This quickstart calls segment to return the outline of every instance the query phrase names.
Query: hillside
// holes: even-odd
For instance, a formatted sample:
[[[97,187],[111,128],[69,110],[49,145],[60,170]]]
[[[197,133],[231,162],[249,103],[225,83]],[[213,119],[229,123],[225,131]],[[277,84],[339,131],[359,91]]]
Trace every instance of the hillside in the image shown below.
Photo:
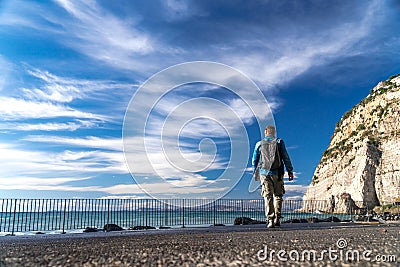
[[[381,82],[371,90],[369,95],[345,114],[337,124],[328,147],[324,153],[315,171],[312,181],[303,198],[305,200],[328,200],[333,195],[339,204],[350,194],[351,198],[361,206],[373,207],[384,203],[391,202],[400,197],[400,75],[391,77],[386,81]],[[341,207],[337,204],[337,209],[343,209]]]

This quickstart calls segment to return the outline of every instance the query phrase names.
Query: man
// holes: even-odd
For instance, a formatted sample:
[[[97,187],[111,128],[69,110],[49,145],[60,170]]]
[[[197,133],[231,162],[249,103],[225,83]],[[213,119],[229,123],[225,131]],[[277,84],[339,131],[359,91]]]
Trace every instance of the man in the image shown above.
[[[254,171],[259,171],[261,184],[261,194],[264,198],[265,204],[265,211],[266,219],[268,223],[267,227],[272,228],[276,226],[280,226],[280,222],[283,196],[285,192],[283,179],[284,173],[284,164],[288,173],[289,181],[292,181],[294,177],[292,164],[284,143],[282,139],[276,138],[276,130],[274,126],[267,126],[265,130],[265,138],[257,143],[254,150],[252,162]],[[274,196],[275,198],[275,204],[274,201]]]

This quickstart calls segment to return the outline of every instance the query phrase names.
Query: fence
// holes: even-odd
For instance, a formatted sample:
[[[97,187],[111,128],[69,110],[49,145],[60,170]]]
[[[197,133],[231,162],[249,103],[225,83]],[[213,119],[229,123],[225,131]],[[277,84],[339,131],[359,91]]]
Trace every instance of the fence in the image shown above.
[[[213,201],[201,199],[166,199],[162,200],[148,199],[0,199],[0,232],[11,234],[18,232],[45,231],[58,231],[64,234],[66,230],[83,229],[87,227],[102,228],[106,224],[116,224],[126,229],[136,226],[152,227],[177,227],[226,224],[233,224],[236,218],[247,217],[261,221],[265,221],[264,208],[264,201],[260,199],[220,199]],[[310,200],[306,202],[301,200],[284,200],[282,211],[284,221],[308,218],[315,216],[321,219],[326,219],[331,217],[329,201],[322,201]],[[350,212],[333,215],[342,220],[350,220],[354,210],[350,209]],[[309,207],[305,211],[304,207]]]

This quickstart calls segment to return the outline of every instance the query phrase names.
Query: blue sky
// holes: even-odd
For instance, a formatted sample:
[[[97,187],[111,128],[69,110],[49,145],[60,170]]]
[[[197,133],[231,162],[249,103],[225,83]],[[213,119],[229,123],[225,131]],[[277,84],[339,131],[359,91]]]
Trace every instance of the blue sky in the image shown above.
[[[168,67],[190,61],[207,61],[218,62],[237,69],[249,77],[261,90],[273,113],[279,136],[285,140],[295,169],[296,180],[287,184],[287,197],[294,198],[300,196],[310,182],[313,172],[330,140],[335,125],[343,113],[363,99],[378,82],[400,72],[400,3],[394,0],[382,1],[119,1],[30,1],[6,0],[0,3],[0,197],[31,198],[107,198],[118,197],[135,198],[146,197],[129,172],[124,158],[122,137],[124,116],[132,97],[148,78]],[[189,157],[204,156],[206,160],[216,159],[213,166],[205,171],[183,176],[172,174],[168,179],[186,182],[186,186],[167,192],[162,185],[154,188],[161,197],[196,197],[190,186],[201,186],[201,182],[213,180],[228,166],[231,150],[226,144],[229,139],[222,127],[227,120],[219,108],[215,108],[220,124],[212,120],[199,119],[183,130],[181,153]],[[185,101],[203,97],[214,98],[241,115],[247,132],[245,138],[250,144],[249,159],[255,143],[260,137],[256,126],[242,107],[240,97],[252,92],[243,89],[238,96],[223,88],[207,84],[190,84],[168,92],[151,115],[155,117],[161,111],[168,112],[179,105],[178,100]],[[233,198],[259,198],[259,192],[248,193],[248,184],[252,174],[247,171],[227,196]],[[146,171],[132,170],[151,184],[156,174]],[[212,198],[214,193],[226,189],[216,186],[202,188],[202,193]],[[162,170],[170,163],[161,159],[157,163]],[[212,112],[203,104],[196,107]],[[188,139],[187,134],[199,133]]]

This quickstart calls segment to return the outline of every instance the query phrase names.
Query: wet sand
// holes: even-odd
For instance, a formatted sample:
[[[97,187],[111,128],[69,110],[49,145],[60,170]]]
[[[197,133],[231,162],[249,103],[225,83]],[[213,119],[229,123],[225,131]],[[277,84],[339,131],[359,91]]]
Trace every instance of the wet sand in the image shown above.
[[[139,231],[127,231],[104,233],[96,233],[7,237],[0,237],[0,266],[272,266],[400,266],[400,225],[365,225],[343,224],[285,224],[279,229],[266,229],[264,225],[238,226],[226,226],[218,227]],[[316,250],[316,261],[309,260],[306,253],[303,261],[300,254],[310,250]],[[349,251],[359,251],[360,259],[342,256]],[[376,255],[385,255],[386,262],[376,262]],[[322,255],[322,251],[330,249],[338,251],[330,256],[326,253]],[[282,249],[286,254],[279,259],[276,253]],[[362,258],[362,252],[371,251],[367,258]],[[338,244],[338,240],[342,240],[342,244]],[[299,255],[299,261],[297,255],[295,249]]]

